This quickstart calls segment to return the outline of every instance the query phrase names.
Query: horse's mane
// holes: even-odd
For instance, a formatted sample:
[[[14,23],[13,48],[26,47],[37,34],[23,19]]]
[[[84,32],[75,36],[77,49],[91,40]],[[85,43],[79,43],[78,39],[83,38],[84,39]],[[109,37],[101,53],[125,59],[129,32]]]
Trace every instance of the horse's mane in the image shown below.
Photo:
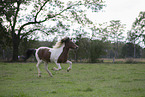
[[[54,49],[59,48],[61,47],[63,43],[60,41],[58,41],[53,47]]]
[[[68,39],[70,38],[66,37],[57,42],[56,43],[53,47],[54,49],[59,48],[60,48],[67,39]]]

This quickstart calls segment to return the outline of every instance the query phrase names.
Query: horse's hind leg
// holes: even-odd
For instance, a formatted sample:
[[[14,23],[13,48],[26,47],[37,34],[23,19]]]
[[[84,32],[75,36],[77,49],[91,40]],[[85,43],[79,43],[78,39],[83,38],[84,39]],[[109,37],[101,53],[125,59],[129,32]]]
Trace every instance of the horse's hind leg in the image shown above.
[[[38,70],[38,77],[41,77],[41,72],[39,68],[39,65],[43,62],[41,60],[37,62],[39,63],[36,64],[36,66]]]
[[[44,61],[45,68],[48,73],[51,77],[53,77],[52,74],[48,69],[48,64],[45,62]]]

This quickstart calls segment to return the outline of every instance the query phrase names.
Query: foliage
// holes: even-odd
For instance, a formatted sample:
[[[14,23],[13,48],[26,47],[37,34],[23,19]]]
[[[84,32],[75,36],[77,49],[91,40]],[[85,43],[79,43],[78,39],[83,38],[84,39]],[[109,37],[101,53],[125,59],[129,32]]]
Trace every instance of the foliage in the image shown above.
[[[113,54],[113,58],[114,62],[116,57],[117,58],[121,55],[119,54],[120,48],[119,48],[121,41],[124,39],[124,35],[123,34],[125,30],[125,24],[122,24],[120,20],[112,20],[111,22],[110,20],[110,24],[105,23],[101,24],[98,25],[93,27],[92,29],[91,27],[92,33],[92,37],[90,38],[95,39],[99,39],[106,42],[107,41],[108,41],[112,42],[111,46],[111,50],[107,50],[107,52],[111,54],[111,57]]]
[[[95,96],[104,97],[144,97],[145,95],[145,89],[144,85],[145,81],[144,76],[145,78],[144,72],[145,64],[73,64],[73,68],[69,73],[65,71],[67,70],[68,64],[64,64],[62,65],[63,69],[60,71],[53,71],[50,69],[57,65],[51,64],[49,64],[49,68],[52,72],[54,76],[53,78],[48,76],[48,74],[45,70],[43,65],[39,66],[43,74],[44,75],[40,78],[37,77],[37,69],[35,65],[37,64],[33,63],[0,63],[0,93],[1,91],[0,96],[3,97],[91,97]]]
[[[118,41],[123,39],[124,38],[123,33],[125,29],[125,24],[121,24],[120,20],[114,20],[110,21],[110,26],[108,26],[109,36],[112,40],[112,42],[118,42]]]
[[[136,44],[144,43],[145,46],[145,11],[144,13],[143,11],[139,13],[139,15],[134,22],[131,29],[128,33],[128,40],[133,43],[138,43]]]
[[[134,56],[134,45],[133,43],[127,43],[123,46],[122,51],[122,57],[125,58],[133,58]],[[136,49],[136,54],[135,58],[137,58],[141,57],[141,47],[138,45],[135,46],[136,47],[135,51]]]
[[[121,24],[120,20],[113,20],[111,21],[110,22],[110,26],[108,26],[108,29],[107,27],[109,33],[107,34],[109,34],[109,38],[111,38],[111,40],[114,44],[113,53],[114,53],[113,62],[115,62],[115,58],[118,57],[118,43],[120,39],[121,41],[124,37],[123,34],[125,27],[125,25],[123,24]]]
[[[91,44],[89,43],[91,43],[90,39],[86,38],[82,38],[82,40],[81,38],[77,44],[79,47],[78,51],[77,52],[80,60],[81,59],[89,59],[90,49]]]
[[[2,1],[2,3],[0,3],[1,9],[2,10],[0,14],[2,20],[7,22],[2,22],[3,26],[6,26],[8,31],[9,31],[12,42],[13,48],[13,60],[15,61],[17,60],[18,52],[19,49],[18,48],[20,44],[21,40],[28,37],[28,35],[33,35],[31,34],[35,31],[39,31],[48,35],[51,32],[67,32],[68,29],[69,31],[68,27],[70,27],[70,23],[76,22],[76,23],[84,25],[88,24],[92,24],[92,21],[88,19],[85,12],[90,9],[94,12],[96,12],[102,9],[104,5],[102,0],[88,0],[90,1],[82,0],[74,0],[66,2],[67,1],[53,0],[55,1],[49,0],[31,0],[33,1],[27,0],[22,0],[14,1],[16,0],[9,2],[11,1]],[[46,26],[50,28],[46,28],[45,24],[42,25],[44,22],[49,24],[50,25]],[[24,11],[26,11],[29,13],[24,14]],[[66,24],[64,23],[67,22]]]
[[[107,47],[110,47],[108,48],[107,48],[106,53],[108,54],[101,56],[104,58],[113,58],[114,56],[114,48],[116,47],[114,47],[116,43],[114,43],[108,42]],[[123,42],[118,42],[118,58],[122,58],[122,47],[126,44]]]
[[[2,24],[1,19],[0,22],[0,48],[4,49],[8,47],[10,47],[12,42],[10,37],[9,34],[6,29]]]
[[[101,55],[105,55],[106,54],[106,50],[110,47],[108,47],[107,43],[104,42],[100,40],[91,40],[90,51],[90,52],[89,56],[90,54],[89,58],[91,63],[96,63],[98,59],[98,57],[99,59]]]
[[[75,59],[75,61],[77,57],[77,60],[85,60],[85,62],[97,63],[96,62],[98,61],[98,57],[99,59],[102,55],[106,55],[107,51],[106,53],[106,50],[109,49],[109,45],[108,42],[104,42],[101,40],[92,40],[88,38],[80,38],[82,39],[78,39],[80,40],[76,42],[78,43],[76,43],[79,47],[77,51],[71,51],[70,53],[70,57],[71,59]]]
[[[109,39],[109,31],[107,30],[108,28],[108,26],[106,22],[105,23],[97,25],[97,24],[93,27],[91,28],[92,32],[91,39],[96,39],[96,38],[101,40],[104,41],[108,41]]]

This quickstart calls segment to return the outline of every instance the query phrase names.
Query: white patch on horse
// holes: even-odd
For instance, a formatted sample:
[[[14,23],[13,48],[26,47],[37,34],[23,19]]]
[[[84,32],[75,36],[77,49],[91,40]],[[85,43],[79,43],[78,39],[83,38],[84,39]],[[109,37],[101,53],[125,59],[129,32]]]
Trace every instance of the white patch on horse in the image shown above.
[[[63,49],[65,45],[64,43],[60,46],[62,47],[56,48],[51,48],[50,50],[51,54],[50,59],[51,62],[55,62],[56,63],[59,57],[63,51]]]

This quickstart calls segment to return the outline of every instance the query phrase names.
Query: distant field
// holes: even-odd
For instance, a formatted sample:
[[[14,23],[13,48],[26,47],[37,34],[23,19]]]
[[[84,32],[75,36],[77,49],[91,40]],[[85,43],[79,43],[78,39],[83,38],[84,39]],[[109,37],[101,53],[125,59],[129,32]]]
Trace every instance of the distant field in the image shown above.
[[[44,68],[44,65],[41,65],[40,68],[42,72],[42,77],[40,78],[37,77],[37,69],[35,65],[37,64],[33,63],[2,63],[1,61],[0,66],[0,97],[145,97],[145,64],[114,64],[110,63],[92,64],[80,64],[82,63],[77,64],[73,64],[73,69],[69,72],[66,71],[68,64],[62,64],[63,69],[60,71],[52,71],[51,69],[57,65],[51,64],[49,66],[49,70],[52,72],[53,76],[52,78],[48,76],[48,75]]]
[[[125,58],[121,58],[119,59],[115,59],[115,62],[120,63],[132,62],[136,63],[134,62],[139,63],[145,63],[145,58],[134,58],[136,59],[132,58],[127,58],[123,59]],[[109,58],[101,58],[99,59],[104,61],[102,62],[112,63],[113,61],[113,59]]]

